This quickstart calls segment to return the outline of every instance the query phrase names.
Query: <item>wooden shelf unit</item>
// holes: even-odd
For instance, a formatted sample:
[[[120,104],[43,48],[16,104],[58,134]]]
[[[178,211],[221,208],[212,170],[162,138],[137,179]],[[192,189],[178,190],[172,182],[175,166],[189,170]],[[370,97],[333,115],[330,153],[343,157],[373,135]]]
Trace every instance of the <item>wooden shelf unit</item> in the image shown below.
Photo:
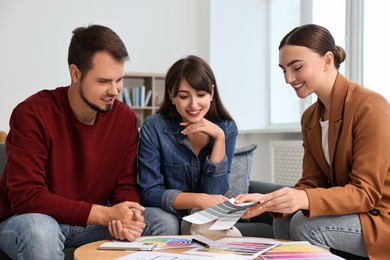
[[[151,92],[151,97],[149,102],[143,106],[135,106],[133,100],[131,105],[132,109],[136,112],[138,120],[138,126],[140,127],[146,117],[155,113],[158,109],[163,100],[164,95],[165,75],[157,73],[140,73],[126,72],[124,76],[123,83],[123,88],[131,89],[132,88],[136,88],[141,86],[145,86],[145,97],[150,90]],[[119,94],[119,99],[123,101],[123,92]]]

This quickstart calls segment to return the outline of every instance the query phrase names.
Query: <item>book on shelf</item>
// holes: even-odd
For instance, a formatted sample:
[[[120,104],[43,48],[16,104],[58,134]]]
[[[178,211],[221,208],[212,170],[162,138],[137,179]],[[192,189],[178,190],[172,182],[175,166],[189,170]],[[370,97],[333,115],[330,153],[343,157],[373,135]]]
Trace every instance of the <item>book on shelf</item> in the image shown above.
[[[148,106],[149,103],[152,95],[152,90],[148,90],[146,94],[146,95],[144,103],[145,106]]]
[[[124,87],[122,91],[123,91],[123,99],[124,103],[128,105],[128,106],[132,106],[132,103],[130,97],[129,89],[125,87]]]
[[[149,103],[152,95],[152,90],[146,90],[146,86],[138,86],[136,87],[124,87],[123,91],[124,99],[125,103],[130,104],[130,106],[139,107],[144,107],[148,106]]]
[[[140,96],[139,99],[139,104],[141,107],[145,106],[144,101],[145,103],[145,86],[140,86],[139,89],[139,93],[140,91],[139,96]]]
[[[135,99],[136,95],[135,92],[135,88],[131,87],[133,88],[130,88],[130,98],[133,105],[134,106],[136,106],[136,97]]]

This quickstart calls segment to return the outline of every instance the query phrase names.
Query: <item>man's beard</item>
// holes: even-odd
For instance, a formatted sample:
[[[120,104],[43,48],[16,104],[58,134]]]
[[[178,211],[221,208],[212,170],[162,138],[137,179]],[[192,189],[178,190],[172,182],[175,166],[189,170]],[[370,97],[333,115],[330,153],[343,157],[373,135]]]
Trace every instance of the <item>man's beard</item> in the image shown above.
[[[98,112],[102,112],[105,113],[111,111],[113,108],[113,104],[107,105],[105,109],[103,109],[89,101],[85,96],[84,94],[82,84],[80,87],[80,95],[83,101],[92,109]]]

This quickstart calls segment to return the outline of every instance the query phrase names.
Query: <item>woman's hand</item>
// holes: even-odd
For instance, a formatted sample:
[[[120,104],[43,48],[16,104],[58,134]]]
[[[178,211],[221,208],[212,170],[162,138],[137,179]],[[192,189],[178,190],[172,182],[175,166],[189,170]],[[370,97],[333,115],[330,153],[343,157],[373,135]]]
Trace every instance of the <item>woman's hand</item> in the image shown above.
[[[298,190],[293,188],[285,187],[273,192],[266,194],[243,194],[236,197],[235,203],[239,203],[259,201],[261,203],[248,209],[244,216],[248,218],[256,216],[266,211],[268,212],[287,213],[293,213],[301,209],[309,209],[309,201],[306,192],[303,190]]]
[[[201,193],[197,195],[196,196],[196,203],[200,209],[206,209],[214,206],[224,202],[228,200],[228,198],[222,195],[215,195],[209,194]]]
[[[225,141],[225,134],[223,130],[219,126],[208,120],[203,117],[199,122],[195,123],[184,122],[180,123],[183,126],[185,126],[185,128],[182,132],[183,135],[200,134],[206,135],[214,138],[214,143],[212,151],[210,155],[210,162],[219,162],[223,160],[226,154]]]
[[[252,202],[260,202],[260,204],[258,204],[247,209],[246,213],[240,218],[246,219],[254,217],[261,214],[266,211],[264,210],[262,206],[262,199],[263,199],[265,195],[264,194],[256,193],[253,193],[249,194],[244,194],[238,195],[235,199],[235,204],[238,204]]]
[[[202,118],[201,120],[195,123],[185,122],[180,123],[180,125],[184,126],[185,128],[182,132],[183,135],[187,135],[194,134],[200,132],[209,136],[215,139],[219,139],[223,138],[224,141],[225,136],[223,130],[217,125],[210,121],[205,118]]]

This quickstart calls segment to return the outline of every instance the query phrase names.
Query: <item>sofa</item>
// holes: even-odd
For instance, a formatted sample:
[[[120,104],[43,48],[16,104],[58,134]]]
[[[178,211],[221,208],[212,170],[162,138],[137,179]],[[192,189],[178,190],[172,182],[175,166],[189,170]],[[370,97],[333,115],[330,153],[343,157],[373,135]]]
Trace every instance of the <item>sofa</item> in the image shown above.
[[[281,187],[283,185],[259,181],[250,180],[250,176],[253,153],[257,146],[255,143],[247,146],[235,149],[235,155],[232,167],[232,172],[230,181],[231,185],[231,189],[227,192],[226,196],[234,196],[241,193],[252,192],[266,193]],[[272,238],[273,237],[272,224],[272,217],[267,213],[266,213],[248,220],[241,220],[236,225],[236,226],[244,236],[252,236]],[[0,143],[0,177],[3,173],[3,171],[7,157],[5,147],[5,143]],[[73,259],[73,253],[74,249],[65,249],[65,259]],[[0,249],[0,259],[9,259]]]
[[[254,144],[235,149],[235,157],[233,161],[231,180],[230,179],[231,188],[226,195],[231,196],[238,194],[247,192],[252,193],[267,193],[276,190],[285,186],[286,185],[256,180],[250,180],[251,167],[254,151],[257,147],[257,145]],[[239,229],[243,236],[261,237],[268,238],[273,238],[272,218],[267,212],[247,220],[241,220],[234,225]],[[5,147],[5,143],[0,142],[0,177],[2,176],[7,157]],[[368,259],[366,258],[362,258],[339,251],[331,249],[332,252],[346,259]],[[68,248],[64,250],[65,254],[65,260],[73,259],[73,255],[75,248]],[[6,260],[10,259],[5,253],[0,250],[0,260]]]

